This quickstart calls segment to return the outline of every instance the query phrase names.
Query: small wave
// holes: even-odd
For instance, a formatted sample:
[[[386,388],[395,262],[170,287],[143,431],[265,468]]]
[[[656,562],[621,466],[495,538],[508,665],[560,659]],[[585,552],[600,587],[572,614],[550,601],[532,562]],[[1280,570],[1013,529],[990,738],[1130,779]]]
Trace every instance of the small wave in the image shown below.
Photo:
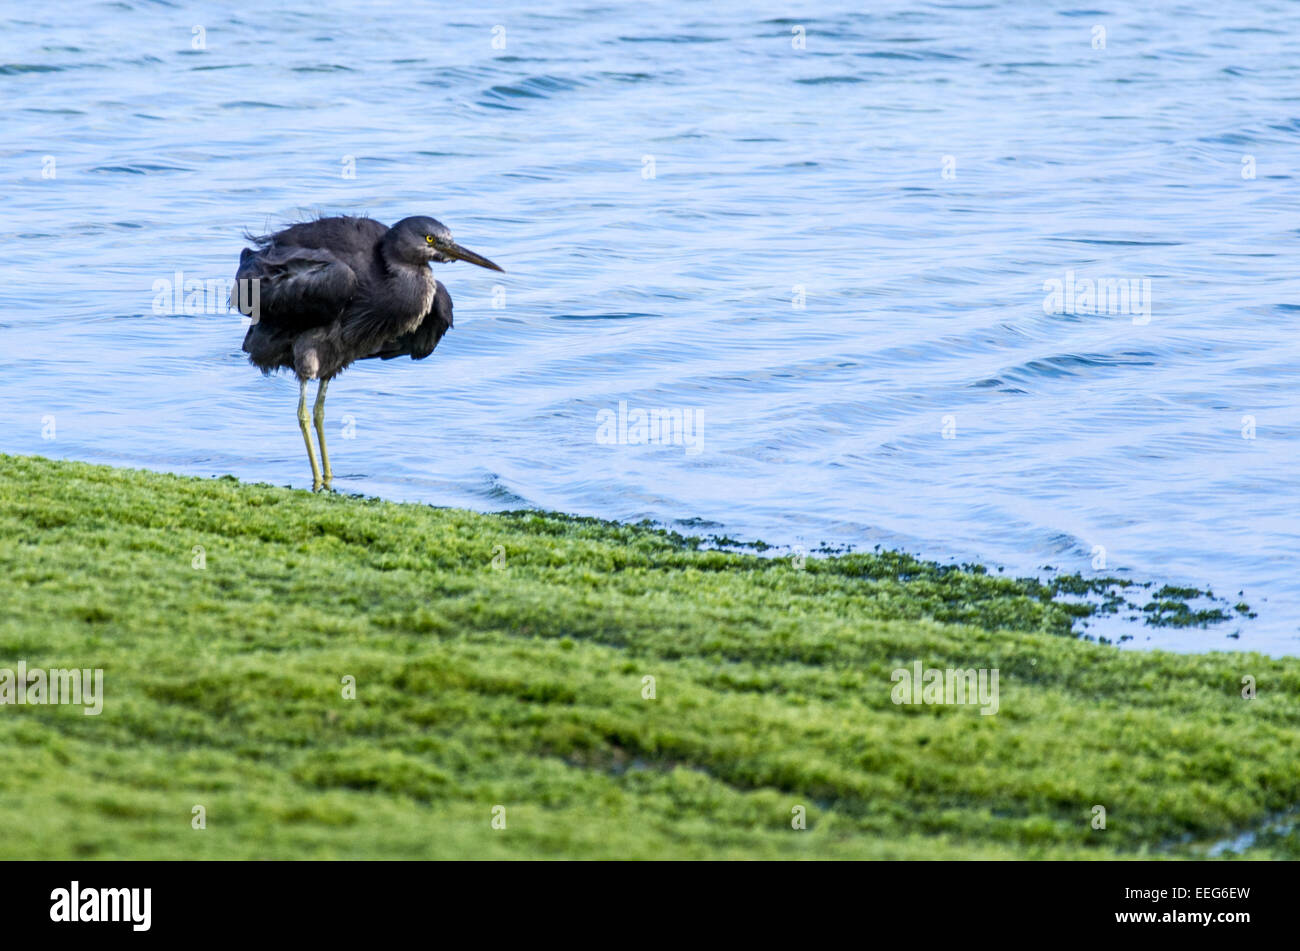
[[[65,71],[65,67],[48,64],[0,64],[0,75],[18,75],[28,73],[44,73]]]
[[[655,314],[635,312],[620,313],[582,314],[561,314],[553,315],[550,319],[559,320],[617,320],[626,319],[649,318],[660,316]]]
[[[238,100],[221,103],[219,107],[223,109],[273,109],[280,110],[289,109],[292,107],[273,103],[255,100]]]
[[[147,163],[139,163],[130,165],[98,166],[89,169],[93,173],[113,173],[143,175],[155,172],[174,171],[191,171],[186,167]]]
[[[846,84],[853,84],[866,82],[866,80],[857,76],[847,75],[840,76],[827,76],[796,79],[795,82],[800,84],[807,85]]]
[[[618,37],[618,42],[635,43],[715,43],[728,42],[723,37],[709,37],[693,35],[679,35],[666,36],[650,36],[640,37],[622,36]]]
[[[1078,376],[1089,369],[1131,366],[1155,366],[1157,354],[1142,351],[1111,354],[1065,354],[1028,361],[1004,372],[1005,376],[1013,378],[1061,378]]]

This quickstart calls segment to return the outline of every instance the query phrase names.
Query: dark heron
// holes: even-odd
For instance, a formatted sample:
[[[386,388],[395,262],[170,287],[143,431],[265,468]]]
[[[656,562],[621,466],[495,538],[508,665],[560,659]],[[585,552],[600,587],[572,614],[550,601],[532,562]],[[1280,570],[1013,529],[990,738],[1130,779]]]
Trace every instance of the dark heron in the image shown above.
[[[322,217],[267,235],[245,235],[257,247],[243,249],[230,304],[253,320],[242,345],[252,363],[267,373],[282,367],[294,371],[300,383],[298,418],[313,473],[313,491],[330,488],[332,476],[324,432],[324,401],[328,382],[354,361],[377,357],[386,360],[408,355],[416,360],[428,357],[452,324],[452,301],[445,286],[434,278],[428,264],[461,260],[501,272],[503,268],[455,243],[447,227],[431,217],[407,217],[390,228],[368,217]],[[308,381],[319,379],[313,417],[320,445],[320,466],[315,458],[306,405]]]

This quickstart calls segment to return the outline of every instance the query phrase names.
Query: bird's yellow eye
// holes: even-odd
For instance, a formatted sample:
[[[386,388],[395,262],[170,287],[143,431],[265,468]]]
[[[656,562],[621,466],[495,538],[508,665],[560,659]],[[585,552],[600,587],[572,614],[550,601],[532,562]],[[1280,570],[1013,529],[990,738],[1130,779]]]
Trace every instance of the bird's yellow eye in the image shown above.
[[[434,244],[434,237],[431,235],[426,235],[426,242],[431,245]]]

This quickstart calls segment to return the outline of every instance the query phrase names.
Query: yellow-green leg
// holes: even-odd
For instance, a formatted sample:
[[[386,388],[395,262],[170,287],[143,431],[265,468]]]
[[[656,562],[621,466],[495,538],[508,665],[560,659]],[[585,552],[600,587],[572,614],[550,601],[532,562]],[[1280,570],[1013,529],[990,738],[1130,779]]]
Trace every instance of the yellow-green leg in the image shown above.
[[[323,485],[326,490],[331,489],[332,472],[328,456],[324,428],[324,406],[327,384],[327,380],[320,380],[314,410],[314,418],[315,428],[318,435],[321,461],[323,472]]]
[[[300,383],[300,397],[297,414],[313,475],[313,491],[318,491],[322,486],[320,469],[315,456],[310,429],[310,419],[306,405],[307,381],[303,379]]]

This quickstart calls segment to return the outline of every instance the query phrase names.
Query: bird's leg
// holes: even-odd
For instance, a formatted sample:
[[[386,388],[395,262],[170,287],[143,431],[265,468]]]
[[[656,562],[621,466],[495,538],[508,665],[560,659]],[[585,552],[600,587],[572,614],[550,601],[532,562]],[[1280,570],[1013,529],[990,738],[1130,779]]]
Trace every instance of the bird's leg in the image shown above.
[[[323,471],[323,485],[326,490],[331,489],[332,473],[327,451],[324,427],[324,404],[328,380],[320,380],[314,410],[314,422],[319,441],[320,454]]]
[[[321,490],[322,484],[321,473],[315,455],[310,430],[310,418],[306,407],[307,381],[303,379],[300,383],[300,397],[297,414],[313,475],[313,491]]]

